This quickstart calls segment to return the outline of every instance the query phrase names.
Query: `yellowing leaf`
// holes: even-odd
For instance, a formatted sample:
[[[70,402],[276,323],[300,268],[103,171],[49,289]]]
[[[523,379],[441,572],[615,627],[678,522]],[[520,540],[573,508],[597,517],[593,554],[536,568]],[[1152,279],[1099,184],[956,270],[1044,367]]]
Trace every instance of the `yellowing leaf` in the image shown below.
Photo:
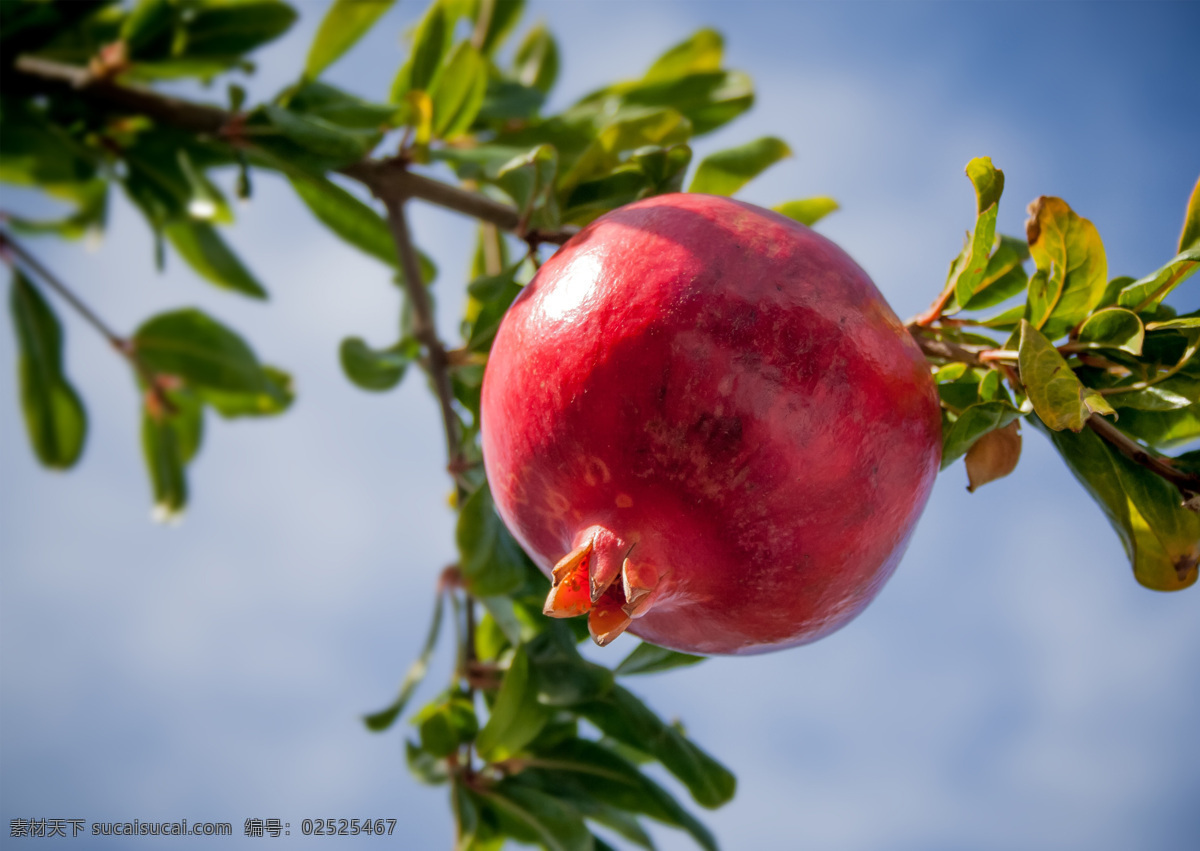
[[[1078,433],[1092,413],[1113,414],[1113,409],[1100,394],[1082,384],[1050,341],[1026,320],[1022,320],[1020,326],[1019,366],[1022,380],[1035,411],[1044,423],[1056,431],[1068,428]]]
[[[1026,230],[1030,253],[1037,266],[1037,272],[1029,281],[1029,322],[1051,340],[1059,338],[1085,318],[1103,299],[1108,278],[1106,255],[1098,232],[1090,221],[1077,215],[1061,198],[1042,196],[1030,204]]]

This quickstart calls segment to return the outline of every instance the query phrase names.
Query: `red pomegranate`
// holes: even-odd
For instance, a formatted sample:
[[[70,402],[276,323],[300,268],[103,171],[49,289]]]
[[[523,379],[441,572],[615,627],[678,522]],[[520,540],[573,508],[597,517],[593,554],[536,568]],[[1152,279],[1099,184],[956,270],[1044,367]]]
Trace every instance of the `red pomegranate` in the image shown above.
[[[864,272],[832,242],[782,215],[727,198],[675,193],[634,203],[595,220],[550,259],[512,305],[496,337],[483,384],[482,417],[484,460],[497,508],[506,525],[553,582],[545,613],[555,616],[588,615],[592,635],[601,646],[628,629],[648,641],[685,652],[751,654],[811,642],[841,627],[863,609],[893,572],[929,493],[940,460],[940,413],[931,373],[917,346]]]

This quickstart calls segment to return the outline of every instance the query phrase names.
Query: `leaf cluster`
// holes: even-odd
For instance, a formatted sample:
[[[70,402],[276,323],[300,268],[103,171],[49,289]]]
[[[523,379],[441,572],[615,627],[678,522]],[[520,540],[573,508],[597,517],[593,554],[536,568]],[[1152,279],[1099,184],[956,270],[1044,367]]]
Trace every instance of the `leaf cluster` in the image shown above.
[[[932,312],[910,323],[910,329],[938,365],[935,373],[943,415],[943,468],[965,455],[972,486],[1008,474],[1016,465],[1020,450],[1017,422],[1023,420],[1046,432],[1070,469],[1099,504],[1123,543],[1138,582],[1155,590],[1178,590],[1196,582],[1200,550],[1200,485],[1192,452],[1172,458],[1166,452],[1200,439],[1200,314],[1180,314],[1165,301],[1200,265],[1200,182],[1189,199],[1176,256],[1141,278],[1110,277],[1104,246],[1096,227],[1059,198],[1041,197],[1029,205],[1025,240],[996,234],[995,223],[1005,177],[986,157],[972,160],[965,169],[976,191],[976,222],[951,266],[946,286]]]

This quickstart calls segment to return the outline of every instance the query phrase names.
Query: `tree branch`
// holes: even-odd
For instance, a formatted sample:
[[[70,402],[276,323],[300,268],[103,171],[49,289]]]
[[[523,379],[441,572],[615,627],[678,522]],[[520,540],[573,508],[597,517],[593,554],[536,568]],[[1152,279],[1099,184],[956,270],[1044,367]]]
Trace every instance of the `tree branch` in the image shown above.
[[[1171,465],[1168,460],[1150,452],[1120,430],[1108,420],[1093,412],[1085,423],[1090,429],[1115,448],[1128,459],[1154,473],[1176,487],[1189,505],[1200,497],[1200,475],[1184,472]]]
[[[225,110],[164,95],[154,90],[116,83],[105,77],[98,77],[85,68],[30,56],[20,56],[13,66],[24,82],[46,87],[67,87],[91,99],[123,111],[133,112],[190,132],[219,135],[238,116]],[[528,241],[562,244],[579,230],[570,226],[556,230],[521,232],[519,214],[515,208],[476,192],[472,192],[413,173],[401,159],[371,160],[367,159],[343,168],[340,172],[362,183],[383,200],[415,198],[491,223]]]
[[[446,350],[437,332],[432,304],[420,272],[418,256],[412,241],[404,207],[405,199],[389,196],[383,198],[387,211],[387,216],[402,268],[405,288],[413,313],[413,334],[427,351],[427,370],[440,405],[447,450],[449,468],[455,476],[461,496],[464,489],[457,470],[461,468],[461,440],[459,420],[453,408],[453,396]]]

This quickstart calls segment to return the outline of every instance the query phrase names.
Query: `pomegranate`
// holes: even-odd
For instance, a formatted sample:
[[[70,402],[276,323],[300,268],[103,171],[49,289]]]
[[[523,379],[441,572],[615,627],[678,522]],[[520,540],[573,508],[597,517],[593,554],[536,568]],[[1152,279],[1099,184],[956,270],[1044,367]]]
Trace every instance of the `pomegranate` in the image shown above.
[[[637,202],[596,219],[549,259],[512,305],[496,337],[482,387],[484,465],[503,521],[553,583],[545,610],[551,616],[587,615],[594,640],[603,646],[625,630],[660,645],[686,652],[745,655],[811,642],[839,628],[863,609],[894,570],[929,493],[940,459],[940,414],[934,384],[921,352],[865,273],[832,242],[780,214],[722,197],[676,193]]]

